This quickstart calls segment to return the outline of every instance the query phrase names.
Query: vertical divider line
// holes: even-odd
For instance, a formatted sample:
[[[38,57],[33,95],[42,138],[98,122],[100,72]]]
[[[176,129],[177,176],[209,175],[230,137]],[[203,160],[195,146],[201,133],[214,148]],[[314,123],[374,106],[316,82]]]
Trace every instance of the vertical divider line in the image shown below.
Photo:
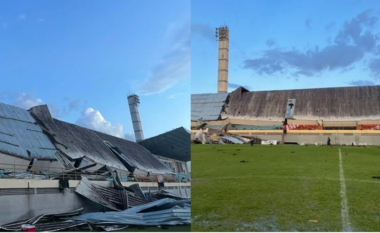
[[[340,183],[341,189],[340,187],[341,205],[342,227],[342,231],[346,232],[351,231],[352,231],[351,224],[349,218],[349,209],[346,192],[346,187],[344,175],[343,164],[342,159],[341,150],[339,147],[339,158],[340,178]]]

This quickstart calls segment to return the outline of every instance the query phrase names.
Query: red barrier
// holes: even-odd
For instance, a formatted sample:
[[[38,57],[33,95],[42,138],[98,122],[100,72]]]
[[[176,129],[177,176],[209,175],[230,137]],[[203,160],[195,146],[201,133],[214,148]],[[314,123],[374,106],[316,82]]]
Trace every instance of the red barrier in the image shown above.
[[[283,127],[287,130],[316,130],[320,129],[320,126],[318,125],[286,125]]]
[[[363,125],[359,125],[357,128],[360,130],[380,130],[380,125],[378,124],[365,124]]]
[[[26,225],[22,225],[22,232],[36,232],[35,227],[36,226],[30,225],[24,224]]]

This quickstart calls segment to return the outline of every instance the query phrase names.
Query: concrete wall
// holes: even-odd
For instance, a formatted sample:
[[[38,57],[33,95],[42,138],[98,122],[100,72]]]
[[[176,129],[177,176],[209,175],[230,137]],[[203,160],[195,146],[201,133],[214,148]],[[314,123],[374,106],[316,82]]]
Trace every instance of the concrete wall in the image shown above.
[[[313,144],[317,143],[322,144],[327,144],[327,138],[330,137],[332,145],[350,145],[353,143],[356,145],[380,145],[380,131],[374,130],[313,130],[311,131],[293,130],[284,135],[284,142],[292,142],[308,144]],[[265,140],[275,140],[282,141],[282,130],[231,130],[228,132],[242,136],[256,137]],[[193,139],[195,134],[192,130],[191,138]]]
[[[322,144],[327,144],[327,138],[330,137],[332,145],[343,145],[345,144],[350,145],[353,143],[356,145],[364,144],[369,145],[380,145],[380,134],[370,134],[364,133],[360,134],[356,133],[314,133],[316,134],[310,133],[289,133],[284,135],[284,139],[285,143],[288,142],[294,142],[308,144],[313,144],[317,143]],[[275,140],[282,141],[282,136],[278,133],[269,134],[261,133],[263,134],[255,133],[247,134],[238,134],[244,136],[252,136],[257,137],[264,140]]]
[[[380,134],[364,134],[366,133],[360,134],[348,133],[344,134],[338,133],[327,133],[305,134],[298,133],[296,134],[287,134],[285,137],[285,142],[296,142],[308,144],[313,144],[318,143],[322,144],[326,144],[329,136],[331,140],[331,144],[336,145],[350,145],[354,142],[354,145],[359,145],[363,144],[370,145],[380,145]]]
[[[53,213],[62,213],[80,208],[84,208],[84,213],[91,212],[96,212],[104,210],[103,206],[89,200],[78,194],[74,191],[79,181],[70,181],[69,183],[70,189],[65,189],[61,192],[58,188],[58,180],[49,180],[45,181],[41,180],[24,180],[0,179],[0,225],[3,224],[31,217],[42,214]],[[165,190],[187,198],[191,198],[190,188],[190,184],[178,183],[165,183]],[[157,191],[157,183],[144,183],[140,182],[139,184],[145,192],[151,191],[152,192]],[[107,181],[97,181],[93,183],[107,187],[112,186],[112,183]],[[134,183],[132,182],[126,182],[122,184],[128,186]]]

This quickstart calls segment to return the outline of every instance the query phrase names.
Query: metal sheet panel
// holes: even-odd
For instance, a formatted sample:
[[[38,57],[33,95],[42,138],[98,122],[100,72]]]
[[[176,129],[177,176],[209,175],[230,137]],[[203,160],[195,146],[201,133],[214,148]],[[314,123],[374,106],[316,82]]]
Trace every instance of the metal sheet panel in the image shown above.
[[[159,135],[154,137],[148,138],[138,143],[143,146],[153,153],[153,154],[186,162],[190,160],[190,144],[191,136],[189,131],[182,127],[178,128],[170,131]]]
[[[127,169],[114,153],[109,149],[105,143],[107,141],[117,148],[139,169],[145,171],[149,171],[152,173],[162,174],[171,173],[171,171],[146,149],[137,143],[109,135],[62,121],[52,118],[46,104],[29,109],[33,116],[37,119],[39,124],[46,128],[48,133],[50,134],[54,144],[61,152],[73,159],[77,159],[85,156],[92,160],[98,164],[103,164],[113,168],[127,171]]]
[[[228,95],[228,93],[216,93],[212,94],[192,94],[191,97],[191,121],[198,121],[201,117],[203,121],[213,120],[217,120],[218,119]]]
[[[286,104],[288,99],[297,99],[297,109],[294,114],[294,119],[311,120],[319,119],[328,121],[364,120],[375,119],[380,119],[380,85],[375,86],[367,86],[347,87],[329,88],[286,90],[266,91],[244,92],[240,88],[229,94],[229,103],[224,110],[227,112],[226,116],[230,119],[270,120],[275,121],[282,121],[286,112]]]
[[[141,225],[149,226],[162,225],[169,225],[190,224],[191,222],[190,200],[175,200],[167,198],[159,200],[150,203],[138,206],[119,212],[104,212],[106,213],[99,212],[84,214],[70,219],[74,220],[80,220],[98,224],[104,222],[118,224]]]
[[[7,154],[13,155],[27,159],[31,159],[33,158],[55,160],[56,149],[47,136],[43,133],[41,128],[36,123],[34,119],[29,112],[20,108],[0,103],[0,151]]]
[[[236,144],[243,144],[243,142],[238,139],[234,138],[235,137],[223,136],[225,137],[221,137],[228,140]]]

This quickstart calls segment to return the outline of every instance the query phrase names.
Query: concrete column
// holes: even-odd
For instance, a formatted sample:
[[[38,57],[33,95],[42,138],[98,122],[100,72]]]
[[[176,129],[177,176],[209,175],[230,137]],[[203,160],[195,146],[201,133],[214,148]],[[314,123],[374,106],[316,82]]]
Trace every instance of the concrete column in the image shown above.
[[[229,29],[226,27],[220,27],[219,30],[219,45],[218,66],[218,93],[224,93],[228,92],[228,69],[229,49]]]

